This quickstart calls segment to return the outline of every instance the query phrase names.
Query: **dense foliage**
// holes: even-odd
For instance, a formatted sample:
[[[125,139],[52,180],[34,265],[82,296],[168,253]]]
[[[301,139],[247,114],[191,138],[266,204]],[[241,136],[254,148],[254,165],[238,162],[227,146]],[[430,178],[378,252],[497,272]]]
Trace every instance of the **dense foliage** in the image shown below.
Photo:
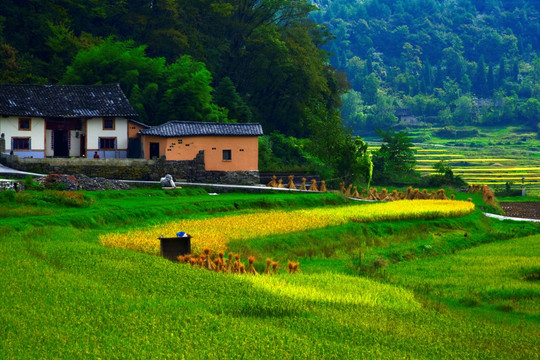
[[[396,132],[391,129],[386,131],[379,130],[378,132],[383,142],[380,148],[373,153],[373,182],[380,184],[390,184],[394,183],[401,184],[406,184],[418,180],[418,176],[414,171],[415,163],[414,152],[411,140],[407,133],[403,131]]]
[[[346,95],[343,114],[347,124],[358,130],[395,125],[399,120],[393,116],[395,108],[408,107],[422,122],[445,124],[491,124],[526,123],[536,132],[540,107],[540,61],[538,54],[540,47],[540,6],[538,1],[526,0],[515,1],[441,0],[374,0],[360,1],[338,0],[313,0],[323,10],[313,14],[314,19],[327,25],[336,38],[329,47],[332,53],[332,65],[345,71],[353,91]]]

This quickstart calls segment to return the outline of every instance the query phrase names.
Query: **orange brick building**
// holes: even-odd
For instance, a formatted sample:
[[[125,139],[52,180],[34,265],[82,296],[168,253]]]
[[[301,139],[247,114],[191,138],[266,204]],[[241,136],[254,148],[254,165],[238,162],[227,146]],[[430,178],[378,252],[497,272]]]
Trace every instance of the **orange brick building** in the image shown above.
[[[206,171],[258,171],[258,137],[263,135],[261,124],[247,123],[238,124],[226,123],[213,123],[178,121],[172,121],[167,123],[149,128],[140,130],[142,157],[147,159],[160,158],[167,160],[193,160],[200,151],[204,151],[205,167]]]

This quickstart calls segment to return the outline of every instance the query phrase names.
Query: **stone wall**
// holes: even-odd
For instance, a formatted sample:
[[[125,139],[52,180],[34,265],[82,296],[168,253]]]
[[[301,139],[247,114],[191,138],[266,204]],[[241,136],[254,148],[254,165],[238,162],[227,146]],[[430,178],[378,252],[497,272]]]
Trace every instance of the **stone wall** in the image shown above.
[[[16,180],[12,180],[0,179],[0,191],[10,190],[19,191],[24,191],[24,183],[21,181]]]
[[[205,171],[204,152],[200,151],[194,160],[178,161],[135,159],[96,159],[76,158],[72,159],[62,158],[48,158],[44,159],[26,158],[20,158],[16,156],[0,155],[0,163],[17,170],[45,174],[82,174],[92,177],[102,177],[111,179],[157,181],[166,174],[171,174],[176,181],[236,184],[259,184],[259,171],[239,171],[233,172]]]

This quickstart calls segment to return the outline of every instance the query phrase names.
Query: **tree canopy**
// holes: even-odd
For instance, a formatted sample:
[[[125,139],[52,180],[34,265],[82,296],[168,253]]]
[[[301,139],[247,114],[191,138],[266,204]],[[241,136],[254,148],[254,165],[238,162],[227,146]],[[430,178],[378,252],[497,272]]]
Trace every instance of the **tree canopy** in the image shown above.
[[[540,100],[539,64],[540,38],[540,2],[532,0],[511,1],[449,0],[373,0],[359,1],[339,0],[313,0],[321,10],[311,15],[316,21],[327,26],[337,38],[326,48],[332,52],[331,65],[346,73],[361,103],[349,96],[345,100],[345,108],[356,107],[344,115],[344,121],[357,132],[396,125],[373,107],[379,96],[391,96],[394,108],[410,108],[422,122],[440,124],[450,123],[455,124],[471,123],[488,125],[522,121],[525,117],[519,107],[510,113],[507,106],[503,116],[502,108],[508,103],[529,104],[529,111],[532,107],[530,99]],[[465,100],[467,100],[474,113],[466,114]],[[530,120],[525,120],[534,127]]]
[[[321,48],[331,40],[331,34],[308,15],[316,8],[306,0],[207,0],[203,1],[183,0],[122,1],[96,0],[83,3],[71,0],[19,1],[8,0],[0,2],[0,60],[4,65],[0,71],[0,80],[7,82],[57,83],[95,83],[120,82],[144,121],[151,123],[161,123],[171,118],[200,120],[215,120],[229,117],[238,121],[259,121],[267,132],[275,130],[297,136],[309,136],[308,118],[312,115],[309,109],[313,104],[322,104],[321,112],[338,108],[346,83],[338,72],[329,66],[329,53]],[[217,105],[212,102],[212,91],[219,87]]]

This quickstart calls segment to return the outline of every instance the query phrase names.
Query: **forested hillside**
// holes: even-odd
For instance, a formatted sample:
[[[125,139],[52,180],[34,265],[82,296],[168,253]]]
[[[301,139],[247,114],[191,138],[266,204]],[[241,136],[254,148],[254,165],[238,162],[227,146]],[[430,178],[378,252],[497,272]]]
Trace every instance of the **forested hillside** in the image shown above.
[[[452,0],[168,0],[95,0],[82,2],[73,0],[2,0],[0,4],[0,83],[77,84],[119,83],[144,123],[155,124],[176,120],[260,122],[266,134],[260,141],[260,169],[264,171],[315,171],[327,179],[346,179],[369,183],[371,163],[365,142],[352,138],[351,131],[359,135],[380,128],[383,141],[409,144],[406,135],[387,130],[435,125],[524,124],[536,132],[540,115],[540,2],[531,0],[498,1]],[[416,120],[400,125],[395,111],[400,108],[415,116]],[[374,172],[395,168],[375,160]],[[390,154],[377,153],[374,158],[391,162]],[[395,173],[393,177],[404,180],[404,174]]]
[[[448,125],[527,123],[536,131],[540,110],[540,63],[538,56],[540,48],[540,2],[533,0],[364,0],[313,0],[321,10],[313,14],[315,21],[326,25],[336,38],[327,48],[332,52],[331,64],[346,72],[352,90],[344,98],[343,116],[347,124],[357,130],[391,126],[399,120],[394,115],[394,108],[404,107],[411,109],[415,115],[426,122]]]

